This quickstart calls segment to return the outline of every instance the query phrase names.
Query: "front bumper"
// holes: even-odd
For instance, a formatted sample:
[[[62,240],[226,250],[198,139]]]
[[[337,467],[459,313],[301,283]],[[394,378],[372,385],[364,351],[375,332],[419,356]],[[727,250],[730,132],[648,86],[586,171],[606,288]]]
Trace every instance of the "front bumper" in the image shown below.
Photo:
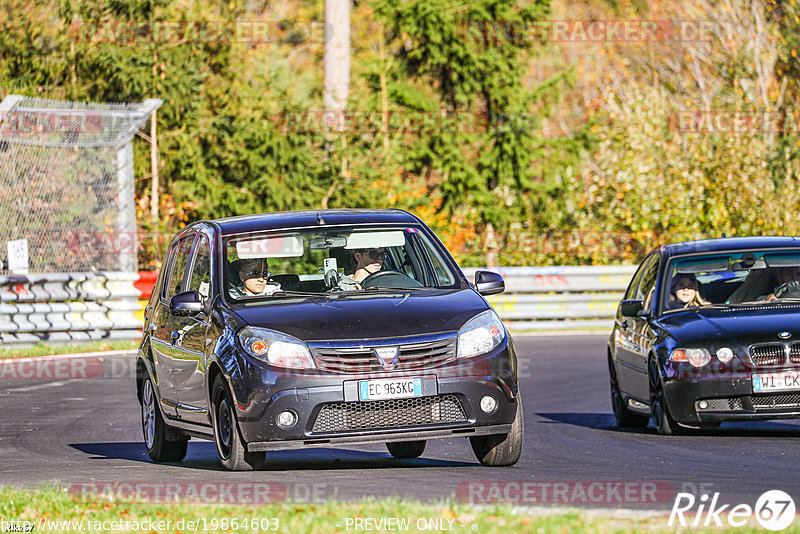
[[[382,431],[350,436],[284,441],[248,442],[248,450],[252,452],[257,451],[285,450],[312,447],[336,447],[341,445],[412,441],[500,434],[510,433],[512,424],[470,428],[442,430],[412,431]]]
[[[664,382],[664,390],[668,407],[673,418],[678,422],[688,424],[743,421],[755,421],[775,419],[789,419],[800,418],[800,391],[789,391],[765,393],[754,393],[752,383],[753,370],[733,372],[723,377],[716,376],[674,379]],[[779,370],[759,371],[760,372],[771,372]],[[705,408],[700,404],[704,400]]]
[[[368,375],[313,372],[276,374],[270,369],[251,373],[247,380],[234,385],[240,430],[249,450],[256,451],[382,442],[422,440],[452,437],[508,433],[517,411],[517,394],[516,359],[511,346],[505,344],[487,355],[414,371],[393,372],[389,371]],[[423,383],[423,396],[403,399],[359,401],[358,380],[421,376]],[[297,423],[289,428],[282,428],[277,423],[278,414],[289,409],[297,415]],[[480,407],[480,399],[487,394],[493,396],[497,402],[496,410],[487,414]]]

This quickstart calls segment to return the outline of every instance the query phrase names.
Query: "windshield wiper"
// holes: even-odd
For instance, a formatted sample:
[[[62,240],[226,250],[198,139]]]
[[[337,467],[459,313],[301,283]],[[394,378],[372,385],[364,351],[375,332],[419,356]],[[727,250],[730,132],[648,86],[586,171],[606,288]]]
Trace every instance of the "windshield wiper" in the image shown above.
[[[800,303],[800,298],[792,297],[787,297],[783,298],[778,298],[770,300],[747,301],[739,303],[733,303],[729,306],[740,307],[750,307],[767,305],[776,304],[793,304]]]
[[[417,290],[430,289],[425,287],[405,287],[383,286],[373,286],[361,289],[364,291],[379,292],[381,291],[392,292],[416,291]]]
[[[270,297],[291,297],[295,296],[300,297],[324,297],[331,296],[327,293],[323,292],[308,292],[288,290],[278,290],[268,295],[263,296]]]

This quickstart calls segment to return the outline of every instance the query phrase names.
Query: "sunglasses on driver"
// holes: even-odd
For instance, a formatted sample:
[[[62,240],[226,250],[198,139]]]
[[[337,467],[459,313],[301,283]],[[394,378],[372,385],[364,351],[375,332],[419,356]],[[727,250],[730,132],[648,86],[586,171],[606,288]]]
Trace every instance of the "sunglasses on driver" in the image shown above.
[[[369,249],[361,252],[365,254],[374,260],[382,260],[385,256],[385,249],[381,248],[379,249]]]

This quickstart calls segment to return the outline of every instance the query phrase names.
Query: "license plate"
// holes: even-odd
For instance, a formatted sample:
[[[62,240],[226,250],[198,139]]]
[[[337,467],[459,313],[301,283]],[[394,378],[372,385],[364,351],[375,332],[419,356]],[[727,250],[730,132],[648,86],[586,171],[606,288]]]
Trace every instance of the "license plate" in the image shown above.
[[[365,380],[359,381],[359,400],[376,400],[419,397],[423,395],[422,379],[419,377],[412,377],[408,378],[381,379],[373,380]]]
[[[800,372],[792,372],[764,373],[752,375],[753,392],[779,391],[789,391],[800,390]]]

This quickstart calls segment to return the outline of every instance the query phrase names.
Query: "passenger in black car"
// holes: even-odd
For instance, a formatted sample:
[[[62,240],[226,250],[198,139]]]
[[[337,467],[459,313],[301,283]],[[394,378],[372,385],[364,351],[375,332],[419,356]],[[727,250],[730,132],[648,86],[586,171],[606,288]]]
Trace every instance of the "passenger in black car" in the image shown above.
[[[699,289],[699,285],[694,274],[676,274],[672,281],[668,305],[669,309],[675,309],[710,305],[710,302],[706,301],[700,296]]]

